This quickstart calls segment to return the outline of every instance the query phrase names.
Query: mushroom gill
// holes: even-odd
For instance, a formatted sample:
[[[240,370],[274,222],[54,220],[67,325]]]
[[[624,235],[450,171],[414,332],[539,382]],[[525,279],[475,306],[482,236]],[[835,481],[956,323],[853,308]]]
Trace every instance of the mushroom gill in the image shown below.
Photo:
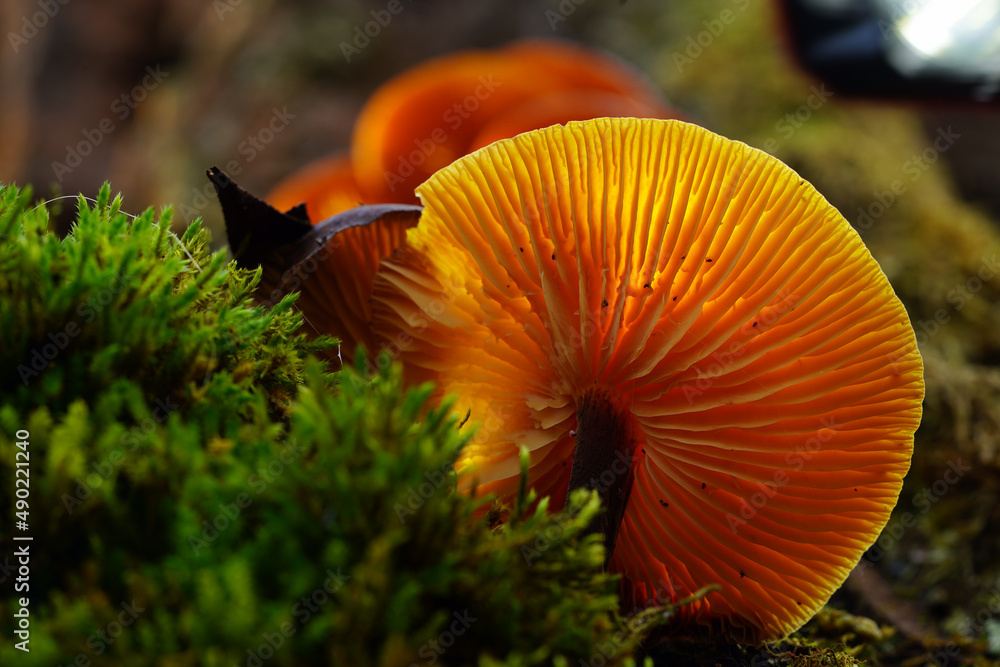
[[[923,392],[922,365],[908,317],[876,262],[843,217],[789,167],[757,150],[680,121],[601,119],[538,130],[494,143],[442,169],[417,189],[426,209],[402,248],[383,261],[373,286],[372,322],[379,339],[400,344],[400,358],[415,375],[435,377],[440,395],[456,396],[455,410],[481,424],[457,465],[465,485],[508,497],[517,491],[519,447],[530,450],[530,483],[560,504],[573,476],[604,492],[612,487],[625,501],[609,567],[623,574],[623,595],[630,604],[677,601],[712,583],[720,588],[681,610],[675,622],[757,642],[784,636],[808,620],[838,587],[886,523],[907,471]]]

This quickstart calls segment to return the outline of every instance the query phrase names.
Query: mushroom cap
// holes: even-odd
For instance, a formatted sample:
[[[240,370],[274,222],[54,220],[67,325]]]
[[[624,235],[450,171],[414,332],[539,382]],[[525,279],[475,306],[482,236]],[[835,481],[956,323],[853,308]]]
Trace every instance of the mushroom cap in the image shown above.
[[[281,182],[267,194],[266,200],[278,210],[286,210],[304,202],[310,218],[314,224],[338,213],[360,205],[363,199],[355,181],[349,157],[345,154],[341,153],[319,159],[298,170],[293,176]]]
[[[678,114],[663,101],[658,91],[628,64],[598,52],[560,41],[529,40],[491,51],[465,51],[434,59],[408,70],[380,87],[366,104],[355,125],[351,148],[355,177],[366,202],[387,201],[410,201],[415,188],[434,172],[482,145],[477,140],[482,130],[509,115],[517,131],[540,128],[553,123],[592,118],[593,114],[625,116],[641,110],[644,115],[671,118]],[[578,105],[562,103],[541,117],[531,103],[534,99],[571,91],[604,94],[599,107],[585,97],[577,98]],[[526,102],[524,119],[518,119]],[[533,124],[535,117],[542,125]]]
[[[471,143],[471,149],[477,149],[499,140],[512,137],[525,132],[575,120],[584,120],[601,117],[678,118],[677,114],[668,110],[662,103],[601,90],[583,89],[571,89],[541,93],[519,104],[508,112],[490,120],[478,133]]]
[[[417,224],[420,213],[419,207],[404,205],[368,205],[354,208],[314,225],[311,232],[291,246],[280,249],[297,255],[292,269],[284,270],[276,286],[275,295],[299,291],[296,306],[306,317],[309,326],[314,332],[335,336],[340,342],[339,354],[345,363],[352,363],[359,345],[364,345],[370,353],[380,348],[371,326],[371,295],[373,282],[382,261],[405,241],[406,230]],[[299,248],[309,248],[307,253],[294,253]],[[391,354],[394,350],[382,345]]]
[[[305,201],[312,220],[320,220],[363,203],[417,202],[413,189],[438,169],[473,150],[503,138],[549,125],[604,116],[678,118],[678,113],[664,101],[658,91],[629,64],[608,55],[560,41],[527,40],[496,50],[459,52],[428,61],[406,71],[381,86],[361,110],[353,135],[350,156],[339,154],[318,160],[282,180],[267,196],[268,201],[282,211]]]
[[[623,575],[623,594],[631,604],[677,601],[712,583],[720,588],[677,612],[674,621],[688,630],[700,628],[753,643],[785,636],[808,620],[836,590],[885,525],[908,469],[923,396],[922,363],[907,314],[878,265],[847,221],[809,184],[773,156],[680,121],[600,119],[533,131],[492,144],[443,168],[417,190],[426,208],[403,247],[384,261],[374,282],[372,315],[375,331],[385,340],[405,340],[400,357],[412,373],[435,376],[440,394],[456,396],[455,410],[481,424],[457,465],[466,489],[477,479],[479,492],[511,497],[517,490],[519,446],[530,450],[530,484],[561,502],[572,462],[577,406],[582,397],[602,391],[629,422],[633,484],[610,567]]]

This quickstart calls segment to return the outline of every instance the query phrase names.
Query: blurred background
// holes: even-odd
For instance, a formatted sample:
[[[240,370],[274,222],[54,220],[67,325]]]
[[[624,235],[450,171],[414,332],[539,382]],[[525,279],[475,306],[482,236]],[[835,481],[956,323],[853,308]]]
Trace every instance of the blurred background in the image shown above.
[[[262,196],[293,170],[349,145],[354,118],[377,86],[414,64],[455,50],[496,47],[526,37],[564,39],[603,50],[634,64],[686,118],[780,157],[818,188],[859,231],[910,312],[926,364],[927,396],[914,462],[893,520],[864,563],[833,603],[896,628],[897,636],[916,643],[930,637],[975,637],[1000,654],[1000,609],[990,601],[1000,594],[1000,334],[1000,119],[990,86],[906,95],[866,76],[877,69],[865,48],[886,40],[886,26],[874,20],[864,31],[791,33],[804,5],[837,12],[843,28],[854,13],[881,3],[832,0],[785,4],[763,0],[544,0],[399,0],[402,10],[348,58],[342,44],[354,44],[355,31],[388,5],[385,0],[281,3],[265,0],[5,0],[0,15],[4,43],[0,47],[0,180],[32,185],[38,198],[82,192],[92,197],[105,179],[124,195],[127,211],[173,204],[178,228],[203,216],[219,247],[225,242],[220,211],[204,170],[218,164],[248,190]],[[989,25],[996,43],[996,2],[952,4],[990,10],[975,25]],[[883,16],[903,16],[928,2],[890,3]],[[949,53],[960,64],[971,55]]]
[[[182,224],[202,215],[215,230],[221,218],[203,171],[212,164],[238,163],[237,181],[261,195],[299,166],[349,144],[353,122],[365,101],[380,84],[418,62],[457,50],[495,47],[525,37],[565,39],[603,49],[636,65],[689,119],[789,160],[838,113],[868,118],[876,108],[901,122],[925,126],[931,137],[938,127],[951,124],[963,139],[941,155],[966,200],[1000,211],[995,176],[1000,165],[1000,125],[995,114],[976,111],[976,105],[908,104],[910,112],[893,116],[884,104],[850,102],[841,94],[800,112],[817,80],[804,76],[792,60],[787,13],[773,0],[654,1],[650,0],[483,0],[473,3],[444,0],[400,0],[403,10],[358,52],[345,54],[344,44],[353,50],[356,30],[386,8],[386,1],[284,2],[232,0],[148,0],[138,3],[121,0],[8,0],[0,11],[0,26],[5,37],[0,54],[0,118],[6,133],[0,145],[0,180],[33,185],[37,195],[92,193],[108,179],[133,210],[173,203]],[[282,131],[255,141],[277,111],[290,115]],[[878,4],[861,0],[809,0],[797,4],[837,7]]]

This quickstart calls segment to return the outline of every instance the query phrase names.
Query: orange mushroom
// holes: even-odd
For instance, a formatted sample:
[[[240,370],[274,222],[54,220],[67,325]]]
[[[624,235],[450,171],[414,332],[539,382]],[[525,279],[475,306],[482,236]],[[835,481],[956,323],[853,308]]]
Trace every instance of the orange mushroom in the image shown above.
[[[416,202],[414,188],[439,169],[475,149],[502,138],[557,123],[607,116],[677,117],[678,113],[665,103],[656,89],[626,64],[605,55],[565,42],[526,41],[493,51],[468,51],[444,56],[412,68],[381,86],[363,108],[355,127],[349,156],[337,155],[320,160],[283,181],[266,198],[280,210],[305,202],[313,220],[321,220],[359,203]]]
[[[886,523],[908,468],[923,395],[922,364],[905,310],[861,240],[835,208],[783,163],[757,150],[677,120],[600,119],[537,130],[492,144],[445,167],[417,189],[426,209],[400,249],[383,260],[373,283],[372,321],[377,338],[398,345],[408,372],[434,376],[440,393],[456,396],[455,410],[482,424],[457,465],[465,487],[510,497],[517,491],[519,448],[530,450],[530,484],[561,502],[571,487],[597,488],[610,508],[604,526],[612,570],[623,574],[623,594],[629,603],[673,602],[713,583],[719,589],[677,612],[674,622],[756,643],[784,636],[808,620],[838,587]]]

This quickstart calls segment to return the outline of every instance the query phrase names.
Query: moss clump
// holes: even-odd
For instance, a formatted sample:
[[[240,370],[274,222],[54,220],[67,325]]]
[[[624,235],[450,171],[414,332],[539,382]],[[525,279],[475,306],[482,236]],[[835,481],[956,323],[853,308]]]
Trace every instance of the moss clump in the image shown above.
[[[93,208],[82,201],[74,230],[62,241],[46,231],[46,209],[29,210],[28,195],[9,187],[0,191],[0,337],[0,476],[13,480],[17,431],[29,430],[30,484],[26,518],[31,538],[30,591],[30,654],[4,643],[0,663],[30,665],[423,665],[630,665],[646,632],[664,615],[656,609],[626,620],[618,614],[618,579],[597,572],[604,557],[599,538],[580,536],[600,508],[594,495],[575,494],[564,512],[552,515],[526,489],[516,508],[495,508],[479,519],[480,501],[456,490],[452,463],[471,434],[427,402],[430,387],[404,391],[397,368],[371,378],[352,368],[334,374],[309,355],[330,345],[329,339],[306,342],[290,297],[270,310],[253,306],[250,297],[258,277],[207,251],[207,236],[196,224],[177,239],[168,230],[169,212],[156,219],[150,210],[131,220],[104,188]],[[3,636],[14,637],[16,599],[0,600]],[[0,494],[0,514],[14,516],[14,497]],[[0,523],[0,541],[10,544],[12,523]],[[48,362],[32,369],[35,350]]]
[[[217,424],[251,421],[254,407],[264,407],[270,416],[281,418],[300,378],[303,356],[331,345],[329,339],[309,344],[297,331],[300,321],[289,298],[268,312],[254,307],[248,297],[260,277],[226,262],[224,254],[208,254],[208,233],[195,223],[179,239],[170,233],[171,211],[166,209],[157,222],[151,209],[133,219],[120,211],[120,198],[110,202],[110,189],[105,185],[92,208],[81,198],[78,217],[69,235],[61,240],[49,232],[46,207],[30,209],[28,194],[6,187],[0,196],[0,348],[0,388],[7,404],[24,413],[43,407],[59,415],[79,398],[104,399],[113,393],[121,404],[107,407],[115,418],[140,408],[124,387],[127,383],[141,395],[154,397],[164,404],[180,404],[185,412],[197,412],[203,404],[211,407]],[[263,402],[257,406],[250,396],[256,393]]]

